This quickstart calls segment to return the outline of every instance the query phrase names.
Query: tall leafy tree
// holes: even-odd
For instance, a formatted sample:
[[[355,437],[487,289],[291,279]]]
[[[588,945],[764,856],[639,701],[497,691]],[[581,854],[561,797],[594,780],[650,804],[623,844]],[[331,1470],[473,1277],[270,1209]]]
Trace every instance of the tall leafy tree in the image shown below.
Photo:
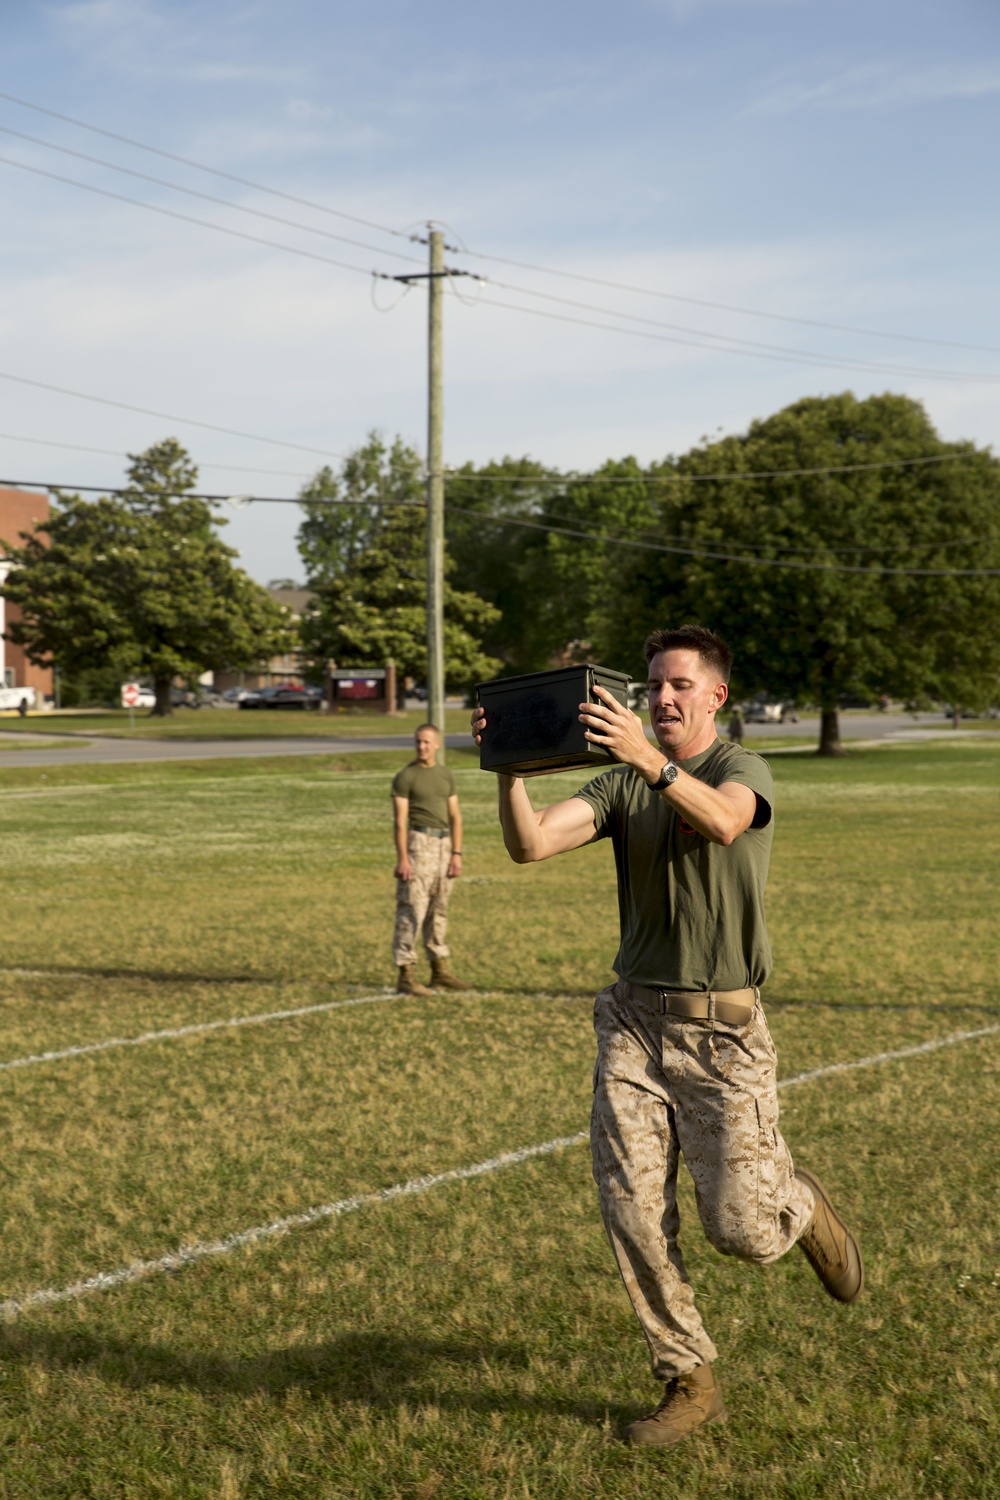
[[[484,633],[484,647],[503,662],[504,669],[514,672],[537,670],[547,666],[558,645],[561,624],[552,618],[553,592],[547,570],[549,537],[543,519],[565,493],[565,479],[530,459],[506,458],[477,467],[469,463],[446,477],[445,522],[448,551],[462,585],[495,606],[497,614]]]
[[[339,476],[320,477],[302,493],[307,513],[299,532],[299,544],[313,597],[301,624],[302,643],[314,660],[335,660],[344,667],[372,666],[393,658],[402,677],[426,678],[426,516],[421,462],[415,451],[397,439],[390,448],[374,433],[363,448],[348,457]],[[444,648],[446,685],[464,690],[478,678],[491,676],[501,664],[483,648],[482,637],[498,617],[498,611],[474,592],[454,587],[455,562],[445,557]]]
[[[288,646],[288,617],[260,586],[233,563],[237,553],[222,542],[216,528],[225,523],[213,513],[211,504],[190,494],[198,474],[182,446],[172,437],[129,459],[129,482],[122,494],[88,501],[77,495],[58,495],[48,522],[11,552],[15,563],[4,590],[21,608],[23,619],[8,632],[37,663],[52,659],[70,674],[106,666],[121,675],[148,675],[155,683],[157,716],[171,713],[170,690],[174,677],[191,677],[219,667],[251,667]]]
[[[663,505],[659,544],[680,550],[638,557],[628,570],[627,589],[652,617],[693,616],[719,629],[737,649],[738,691],[763,690],[820,704],[822,754],[838,753],[838,706],[848,694],[994,696],[1000,664],[1000,578],[947,575],[950,569],[1000,567],[1000,464],[970,444],[942,442],[919,403],[891,394],[859,401],[849,394],[800,401],[737,436],[698,446],[660,474],[676,481]]]

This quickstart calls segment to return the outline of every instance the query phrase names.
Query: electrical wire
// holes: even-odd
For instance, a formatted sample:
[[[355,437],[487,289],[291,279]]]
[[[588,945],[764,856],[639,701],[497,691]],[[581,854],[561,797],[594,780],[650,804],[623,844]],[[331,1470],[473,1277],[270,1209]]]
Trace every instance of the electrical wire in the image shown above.
[[[630,485],[639,484],[700,483],[811,476],[923,466],[984,457],[995,463],[992,453],[958,452],[939,455],[893,460],[775,470],[755,470],[694,474],[647,472],[629,476],[573,473],[561,474],[557,472],[531,476],[515,475],[488,475],[475,472],[469,474],[457,469],[447,469],[443,476],[446,483],[464,479],[480,483],[503,483],[518,484],[561,483],[570,485],[595,484],[602,486],[617,484]]]
[[[413,240],[419,237],[377,222],[252,180],[142,142],[134,138],[105,129],[43,106],[22,99],[7,92],[0,91],[0,99],[81,129],[228,181],[395,237]]]
[[[540,530],[581,539],[592,540],[636,550],[653,551],[761,567],[771,567],[795,571],[822,571],[853,574],[913,576],[1000,576],[1000,568],[975,569],[871,567],[854,565],[801,562],[733,554],[661,543],[642,542],[634,539],[529,521],[521,518],[488,518],[499,523]],[[448,511],[484,521],[482,513],[449,506]]]
[[[492,524],[511,525],[643,551],[652,551],[753,566],[778,568],[790,571],[819,571],[871,575],[963,577],[1000,576],[1000,568],[908,568],[835,564],[756,557],[640,540],[512,517],[483,517],[483,513],[451,506],[449,512]],[[216,494],[186,490],[177,492],[161,491],[161,498],[188,498],[214,503],[252,504],[257,503],[332,505],[362,505],[390,508],[426,509],[425,502],[357,499],[352,498],[316,499],[306,502],[302,498]],[[0,479],[0,487],[45,489],[51,492],[79,492],[121,496],[135,492],[134,486],[68,486],[39,481]]]
[[[0,432],[0,441],[9,441],[25,443],[35,446],[88,453],[119,458],[129,456],[122,450],[112,450],[48,439],[40,439]],[[209,462],[199,462],[197,466],[199,470],[206,469],[307,480],[309,476],[299,471],[287,471],[262,468],[236,464],[225,464]]]
[[[975,352],[1000,354],[1000,347],[879,330],[779,313],[694,297],[559,269],[462,247],[461,254],[532,272],[627,293],[744,316],[889,341],[896,341]]]
[[[228,236],[311,260],[371,276],[371,268],[359,266],[313,251],[284,244],[231,227],[213,223],[164,206],[150,203],[63,175],[0,155],[0,163],[122,203],[142,208],[150,212],[182,222],[209,229]],[[385,254],[396,255],[400,252],[389,251]]]
[[[486,278],[486,285],[518,295],[526,295],[564,306],[651,327],[714,341],[709,347],[718,347],[719,352],[763,351],[828,363],[831,357],[723,334],[714,334],[707,330],[669,323],[532,289],[513,285]],[[899,367],[873,361],[843,361],[834,356],[834,362],[848,363],[851,367],[878,373],[908,374],[961,379],[984,379],[1000,380],[1000,376],[987,377],[975,372],[938,371],[921,367],[908,367],[903,371]]]
[[[352,505],[395,508],[426,509],[426,501],[400,501],[347,497],[285,497],[224,493],[211,493],[192,490],[164,491],[157,492],[160,498],[183,499],[195,499],[211,503],[249,504],[254,503],[308,505]],[[136,494],[136,486],[130,484],[106,486],[68,484],[34,480],[0,479],[0,488],[23,489],[40,489],[59,494],[93,493],[105,496],[121,496]]]
[[[264,443],[319,456],[326,459],[344,460],[345,455],[324,450],[297,443],[230,428],[188,417],[177,416],[116,400],[78,391],[7,372],[0,371],[0,379],[51,392],[187,426],[195,427],[250,441]]]
[[[463,244],[458,248],[463,255],[552,277],[672,302],[761,319],[890,341],[896,341],[976,352],[1000,353],[1000,347],[879,330],[745,307],[740,305],[693,297],[607,278],[602,278],[468,248]],[[148,144],[133,137],[99,127],[59,111],[25,100],[6,91],[0,91],[1,100],[139,150],[256,191],[399,238],[419,240],[419,236],[241,176]]]
[[[840,546],[823,543],[824,553],[839,555],[865,555],[934,550],[938,551],[943,548],[980,546],[995,539],[991,537],[976,536],[972,537],[953,537],[932,542],[920,542],[892,543],[875,546]],[[799,554],[817,550],[815,545],[777,544],[765,540],[758,543],[740,542],[741,547],[748,551]],[[573,517],[543,512],[533,512],[533,519],[555,527]],[[649,527],[639,529],[635,534],[635,538],[640,540],[651,535]],[[497,518],[503,525],[504,517],[488,517],[477,511],[484,523]]]
[[[502,302],[481,296],[475,301],[490,306],[613,332],[643,336],[718,353],[728,353],[824,368],[837,368],[931,380],[991,384],[1000,383],[1000,377],[961,371],[938,371],[922,367],[906,367],[818,354],[673,324],[487,278],[487,284],[501,291],[535,298],[625,322],[643,325],[642,329],[616,327]],[[0,163],[122,203],[258,245],[361,274],[390,278],[368,268],[199,218],[2,155]],[[127,168],[0,126],[1,131],[114,171],[306,233],[314,233],[381,254],[379,247],[241,205]],[[388,252],[410,262],[423,264],[416,257],[396,251]],[[645,334],[647,328],[670,330],[670,334]],[[459,297],[466,306],[477,305],[472,300]]]
[[[1000,384],[1000,376],[942,372],[853,361],[839,358],[759,352],[735,347],[724,349],[691,339],[635,328],[616,327],[589,319],[499,301],[483,296],[479,304],[560,322],[628,336],[700,349],[708,352],[733,354],[776,362],[801,364],[822,368],[837,368],[903,376],[920,376],[926,379],[974,384]]]
[[[0,132],[42,147],[121,174],[241,213],[283,226],[380,254],[390,254],[403,260],[423,265],[423,259],[401,250],[390,250],[318,227],[309,225],[191,188],[145,173],[0,125]],[[64,179],[84,188],[88,185],[73,179]],[[126,201],[142,203],[131,199]]]

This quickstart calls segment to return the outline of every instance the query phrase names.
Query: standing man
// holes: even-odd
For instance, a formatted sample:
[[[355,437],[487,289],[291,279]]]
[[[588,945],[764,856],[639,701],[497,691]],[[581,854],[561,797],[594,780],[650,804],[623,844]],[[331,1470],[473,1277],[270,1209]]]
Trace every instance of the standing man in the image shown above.
[[[762,1265],[772,1263],[798,1242],[829,1295],[851,1303],[863,1289],[863,1267],[858,1244],[815,1175],[795,1167],[777,1125],[776,1058],[758,994],[772,963],[762,906],[773,830],[773,783],[766,761],[717,735],[715,721],[727,698],[732,654],[718,636],[698,625],[652,632],[645,644],[649,712],[656,743],[648,742],[641,720],[599,687],[600,702],[579,705],[587,739],[611,752],[618,764],[564,801],[534,812],[522,779],[498,775],[500,820],[506,849],[518,864],[542,860],[609,836],[616,859],[621,931],[616,983],[598,994],[594,1010],[598,1048],[591,1130],[594,1173],[607,1235],[651,1353],[653,1376],[663,1384],[663,1398],[649,1416],[630,1425],[626,1436],[633,1445],[664,1446],[727,1414],[711,1365],[718,1353],[700,1319],[678,1241],[677,1171],[682,1154],[693,1178],[701,1225],[716,1250]],[[481,708],[473,717],[473,735],[481,739],[486,716]]]
[[[462,870],[462,822],[454,775],[445,767],[435,764],[441,738],[434,725],[426,723],[415,731],[416,758],[397,774],[392,784],[396,862],[397,896],[394,951],[398,972],[397,993],[424,996],[432,992],[416,980],[414,970],[417,960],[416,946],[419,935],[431,960],[431,988],[464,989],[468,987],[448,970],[447,960],[451,952],[445,940],[450,883]]]

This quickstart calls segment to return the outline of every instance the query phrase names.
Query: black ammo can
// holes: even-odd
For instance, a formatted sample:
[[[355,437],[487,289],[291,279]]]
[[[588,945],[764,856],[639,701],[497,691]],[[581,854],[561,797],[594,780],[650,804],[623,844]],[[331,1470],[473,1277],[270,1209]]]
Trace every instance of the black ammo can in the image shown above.
[[[599,701],[593,691],[595,686],[605,687],[625,707],[630,675],[596,665],[586,664],[487,681],[477,685],[478,702],[486,711],[486,726],[480,747],[480,766],[483,770],[528,776],[591,765],[596,768],[614,758],[608,752],[584,738],[585,727],[579,720],[579,705],[588,700]]]

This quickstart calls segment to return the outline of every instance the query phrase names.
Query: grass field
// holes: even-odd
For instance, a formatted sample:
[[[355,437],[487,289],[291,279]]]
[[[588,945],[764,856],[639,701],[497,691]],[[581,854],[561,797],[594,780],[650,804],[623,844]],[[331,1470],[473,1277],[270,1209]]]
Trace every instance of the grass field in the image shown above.
[[[135,711],[133,724],[127,709],[36,713],[22,719],[15,713],[0,716],[0,730],[10,734],[67,733],[130,739],[233,740],[280,737],[361,737],[379,735],[410,736],[427,717],[426,708],[390,716],[380,713],[347,711],[331,713],[314,711],[274,710],[245,710],[207,707],[194,709],[180,707],[166,718],[153,718],[148,711]],[[445,717],[446,733],[468,732],[469,710],[461,708],[447,710]]]
[[[731,1417],[666,1454],[626,1450],[615,1435],[655,1397],[643,1345],[602,1234],[585,1144],[593,1047],[589,1009],[616,947],[613,860],[603,845],[533,869],[510,865],[495,829],[494,786],[466,754],[451,754],[466,815],[466,871],[453,896],[454,963],[471,992],[403,1002],[391,997],[392,852],[387,791],[396,755],[0,770],[3,917],[0,986],[3,1235],[0,1258],[0,1497],[183,1497],[188,1500],[558,1497],[797,1497],[987,1497],[1000,1493],[1000,1251],[996,1167],[1000,1006],[996,934],[996,852],[1000,834],[1000,741],[859,750],[841,761],[777,757],[778,825],[768,905],[776,965],[766,998],[781,1063],[783,1128],[798,1159],[827,1178],[863,1235],[869,1286],[854,1308],[829,1302],[798,1252],[765,1271],[720,1258],[703,1242],[690,1192],[683,1199],[685,1253],[714,1339]],[[536,801],[569,792],[566,776],[533,782]]]

